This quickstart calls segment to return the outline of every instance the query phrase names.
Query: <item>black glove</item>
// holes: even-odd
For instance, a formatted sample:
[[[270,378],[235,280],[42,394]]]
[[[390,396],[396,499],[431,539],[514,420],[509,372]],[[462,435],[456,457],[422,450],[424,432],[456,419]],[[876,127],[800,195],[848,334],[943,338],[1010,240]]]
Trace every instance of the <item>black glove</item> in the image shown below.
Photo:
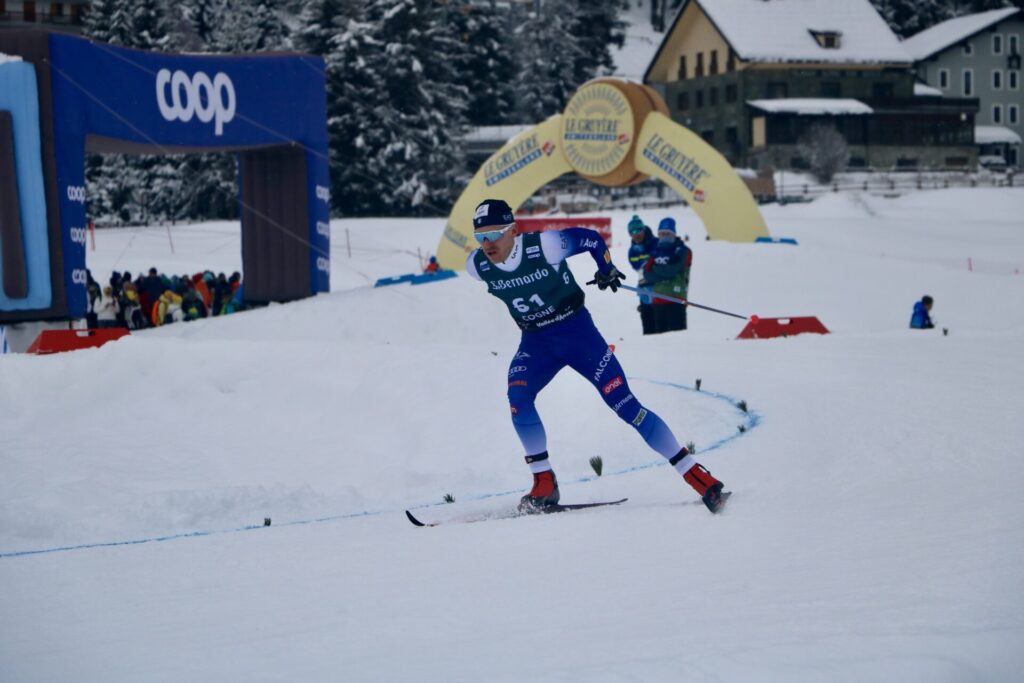
[[[593,280],[587,282],[586,285],[596,284],[601,291],[609,287],[615,293],[620,285],[619,280],[625,280],[625,275],[618,270],[613,264],[606,273],[599,271],[596,272]]]

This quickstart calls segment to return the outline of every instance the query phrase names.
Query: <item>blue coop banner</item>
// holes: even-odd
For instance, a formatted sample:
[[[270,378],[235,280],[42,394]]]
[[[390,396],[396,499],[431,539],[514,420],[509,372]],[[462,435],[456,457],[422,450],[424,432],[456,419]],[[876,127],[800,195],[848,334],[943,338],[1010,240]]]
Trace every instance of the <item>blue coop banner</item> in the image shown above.
[[[60,243],[49,245],[52,265],[61,269],[57,281],[64,295],[39,318],[81,317],[86,311],[85,228],[88,223],[84,164],[86,152],[168,154],[226,151],[239,154],[241,174],[239,185],[243,238],[243,273],[246,279],[246,296],[258,301],[291,300],[329,290],[329,204],[324,66],[321,58],[294,54],[239,56],[183,55],[125,49],[61,34],[10,31],[0,32],[0,52],[23,55],[40,75],[39,113],[42,165],[46,170],[49,235]],[[0,300],[0,323],[8,311]],[[31,146],[32,141],[17,140],[17,147]],[[32,181],[19,175],[18,185]],[[24,231],[39,230],[26,223]]]

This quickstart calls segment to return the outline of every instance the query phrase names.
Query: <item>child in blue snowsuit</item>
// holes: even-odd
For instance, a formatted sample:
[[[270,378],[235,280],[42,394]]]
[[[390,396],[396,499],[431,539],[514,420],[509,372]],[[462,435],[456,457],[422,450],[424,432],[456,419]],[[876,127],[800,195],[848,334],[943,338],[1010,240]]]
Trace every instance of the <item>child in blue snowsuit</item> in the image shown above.
[[[930,317],[930,311],[933,304],[933,300],[931,296],[925,295],[921,300],[915,303],[910,324],[910,328],[915,329],[933,329],[934,325]]]
[[[665,457],[694,489],[713,513],[721,509],[723,486],[681,446],[667,425],[652,411],[642,405],[629,388],[625,373],[612,351],[595,326],[584,304],[584,295],[564,259],[587,250],[599,267],[590,284],[616,292],[623,275],[611,262],[611,256],[601,236],[593,230],[578,228],[538,233],[520,233],[510,207],[501,199],[487,199],[476,208],[473,234],[481,246],[467,257],[467,274],[486,283],[490,293],[503,301],[521,331],[521,342],[508,371],[508,395],[513,424],[526,453],[526,459],[534,478],[534,487],[520,502],[525,511],[557,504],[559,497],[557,482],[549,461],[545,430],[535,406],[536,395],[567,365],[591,382],[617,416],[636,430],[649,446]]]

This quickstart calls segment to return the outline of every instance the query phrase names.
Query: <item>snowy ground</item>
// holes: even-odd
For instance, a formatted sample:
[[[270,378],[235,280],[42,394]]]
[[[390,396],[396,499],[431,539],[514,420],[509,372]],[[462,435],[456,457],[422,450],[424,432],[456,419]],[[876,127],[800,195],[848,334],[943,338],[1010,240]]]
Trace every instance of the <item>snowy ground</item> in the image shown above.
[[[588,292],[588,306],[628,372],[633,388],[735,493],[725,515],[711,517],[680,478],[611,414],[582,378],[563,372],[540,397],[553,459],[567,503],[630,496],[618,509],[416,529],[402,513],[412,505],[424,519],[455,514],[458,507],[508,509],[530,483],[505,403],[505,373],[518,336],[502,305],[466,276],[418,287],[371,288],[375,278],[417,270],[417,252],[436,248],[442,220],[338,220],[332,225],[333,293],[298,303],[146,332],[99,349],[46,357],[0,356],[0,675],[2,681],[738,681],[1014,681],[1024,664],[1024,522],[1021,400],[1024,351],[1024,258],[1024,189],[921,192],[898,200],[833,194],[810,204],[763,207],[773,235],[798,238],[801,246],[710,243],[690,210],[673,210],[695,253],[692,300],[748,315],[817,315],[834,333],[764,341],[736,341],[743,321],[693,310],[689,332],[644,338],[631,294]],[[99,232],[88,264],[101,279],[112,269],[233,270],[239,267],[238,227],[227,223]],[[949,333],[906,330],[912,303],[926,292],[935,298],[934,317]],[[625,213],[614,214],[616,260],[625,267]],[[586,460],[599,453],[606,475],[595,480]],[[573,269],[588,280],[593,266],[579,255]],[[640,214],[652,225],[667,212]]]

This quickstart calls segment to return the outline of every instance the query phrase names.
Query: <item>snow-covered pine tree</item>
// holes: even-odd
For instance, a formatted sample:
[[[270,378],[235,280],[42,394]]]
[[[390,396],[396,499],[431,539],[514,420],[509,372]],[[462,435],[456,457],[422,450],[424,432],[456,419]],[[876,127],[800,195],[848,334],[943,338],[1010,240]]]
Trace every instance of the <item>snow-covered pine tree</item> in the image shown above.
[[[574,79],[580,84],[597,76],[612,74],[615,65],[611,52],[612,45],[620,47],[624,44],[626,23],[621,19],[621,13],[628,5],[628,0],[590,0],[579,3],[579,9],[569,29],[577,42],[581,53],[574,65]]]
[[[462,72],[462,84],[466,86],[469,97],[467,115],[469,123],[476,126],[514,124],[522,123],[516,113],[516,102],[515,81],[518,68],[518,62],[515,47],[515,27],[514,14],[506,9],[500,10],[488,5],[469,5],[466,10],[455,14],[453,18],[458,32],[468,51],[468,61]]]
[[[288,27],[281,19],[275,0],[258,0],[247,7],[245,11],[230,11],[225,13],[223,22],[214,33],[216,40],[212,43],[219,46],[223,52],[250,53],[273,51],[283,51],[291,48],[290,32]]]
[[[467,54],[444,5],[429,0],[373,0],[331,40],[332,48],[328,55],[328,126],[331,150],[332,194],[335,209],[347,215],[385,213],[444,215],[448,211],[465,176],[461,137],[464,131],[467,92],[458,75]]]
[[[174,39],[178,50],[217,52],[219,48],[218,29],[223,24],[227,0],[179,0],[174,7],[174,13],[178,19]]]
[[[904,38],[911,36],[945,20],[963,15],[1011,6],[1021,6],[1011,0],[872,0],[873,4],[895,33]]]
[[[561,111],[574,91],[583,82],[576,73],[576,65],[584,59],[584,53],[571,30],[579,20],[581,4],[573,0],[545,0],[526,14],[516,29],[514,45],[519,64],[519,70],[515,80],[516,106],[519,122],[538,122]]]
[[[320,56],[325,56],[333,50],[332,41],[347,24],[349,20],[358,17],[359,4],[351,0],[307,0],[300,15],[299,27],[294,38],[295,48],[303,52]]]

